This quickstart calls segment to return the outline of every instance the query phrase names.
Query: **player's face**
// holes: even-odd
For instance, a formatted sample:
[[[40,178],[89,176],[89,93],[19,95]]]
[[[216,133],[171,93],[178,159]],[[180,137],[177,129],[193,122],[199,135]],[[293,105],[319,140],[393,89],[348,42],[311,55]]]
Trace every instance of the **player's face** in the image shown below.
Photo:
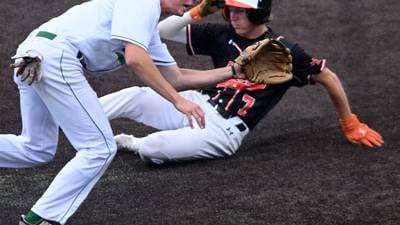
[[[250,22],[247,16],[247,9],[243,8],[235,7],[231,7],[230,5],[229,9],[230,21],[232,26],[235,30],[236,33],[240,35],[245,37],[252,33],[256,26]]]
[[[161,3],[162,14],[169,14],[181,16],[187,11],[189,7],[193,6],[195,2],[195,0],[162,0]]]

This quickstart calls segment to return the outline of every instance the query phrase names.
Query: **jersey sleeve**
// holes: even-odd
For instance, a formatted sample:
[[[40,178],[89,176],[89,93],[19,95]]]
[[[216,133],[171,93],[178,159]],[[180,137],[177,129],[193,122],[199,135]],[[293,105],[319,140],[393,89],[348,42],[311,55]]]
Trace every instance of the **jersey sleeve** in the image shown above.
[[[226,26],[219,24],[214,24],[208,23],[206,24],[189,24],[186,29],[187,41],[186,50],[189,55],[212,55],[215,50],[218,46],[215,45],[219,43],[218,39],[226,30]]]
[[[156,32],[149,46],[148,52],[153,61],[156,65],[163,66],[175,65],[176,63],[169,51],[166,44],[161,42],[160,37],[158,32]]]
[[[315,84],[315,82],[311,79],[312,75],[320,73],[325,67],[326,63],[326,59],[320,59],[314,58],[307,54],[304,49],[297,44],[292,43],[283,38],[282,42],[291,50],[291,52],[293,59],[292,63],[293,65],[292,74],[293,72],[293,77],[292,84],[295,86],[303,86],[309,84]]]
[[[161,11],[159,1],[155,0],[146,0],[140,2],[140,8],[137,4],[137,1],[127,0],[119,0],[115,2],[113,13],[113,17],[111,27],[111,39],[117,39],[137,45],[143,48],[147,51],[150,44],[153,38],[154,33],[157,29],[157,25],[160,15]]]

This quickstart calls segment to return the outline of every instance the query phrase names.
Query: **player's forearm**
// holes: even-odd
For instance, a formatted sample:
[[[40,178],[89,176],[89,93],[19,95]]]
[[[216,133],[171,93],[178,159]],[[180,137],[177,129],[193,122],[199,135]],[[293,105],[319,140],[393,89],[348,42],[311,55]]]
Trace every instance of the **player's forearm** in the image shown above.
[[[210,85],[214,85],[220,82],[228,79],[233,77],[234,75],[230,66],[226,66],[228,67],[223,67],[215,69],[202,71],[200,70],[184,69],[180,69],[182,73],[183,77],[180,77],[180,82],[187,85],[186,86],[186,87],[191,88],[200,88],[205,87]]]
[[[126,63],[135,73],[140,79],[162,96],[174,104],[181,98],[177,92],[172,86],[162,75],[146,52],[138,46],[127,45],[125,55]]]
[[[211,85],[213,85],[221,81],[228,79],[232,77],[232,70],[229,66],[221,68],[203,71],[199,70],[185,69],[181,69],[176,66],[170,66],[166,67],[159,67],[159,68],[163,75],[177,90],[183,90],[201,88]],[[239,68],[236,69],[239,70]]]
[[[171,16],[159,22],[158,27],[160,35],[161,38],[172,41],[179,42],[185,44],[187,43],[186,36],[186,26],[192,22],[192,18],[189,13],[190,12],[186,12],[182,17],[178,16]]]
[[[331,99],[340,118],[344,118],[350,116],[352,112],[351,111],[346,94],[340,80],[339,79],[336,74],[335,74],[327,68],[325,68],[320,74],[314,77],[314,80],[319,83],[323,85],[327,91]]]

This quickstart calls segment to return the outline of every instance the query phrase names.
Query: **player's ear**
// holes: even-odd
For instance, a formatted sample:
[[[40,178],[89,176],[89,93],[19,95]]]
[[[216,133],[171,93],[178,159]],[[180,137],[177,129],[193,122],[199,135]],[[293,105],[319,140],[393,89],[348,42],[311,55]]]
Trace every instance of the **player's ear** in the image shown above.
[[[225,21],[229,22],[231,21],[230,18],[230,11],[228,6],[224,6],[224,7],[221,11],[223,17]]]

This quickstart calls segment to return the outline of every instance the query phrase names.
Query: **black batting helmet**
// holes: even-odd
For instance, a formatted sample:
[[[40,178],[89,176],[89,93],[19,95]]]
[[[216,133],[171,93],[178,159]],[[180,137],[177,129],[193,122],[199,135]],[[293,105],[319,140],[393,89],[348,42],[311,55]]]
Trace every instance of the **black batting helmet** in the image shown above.
[[[225,0],[225,6],[223,10],[222,11],[223,16],[226,21],[230,21],[230,15],[228,6],[229,7],[230,6],[249,9],[247,11],[247,15],[251,23],[259,25],[265,23],[269,20],[271,9],[272,0]]]

